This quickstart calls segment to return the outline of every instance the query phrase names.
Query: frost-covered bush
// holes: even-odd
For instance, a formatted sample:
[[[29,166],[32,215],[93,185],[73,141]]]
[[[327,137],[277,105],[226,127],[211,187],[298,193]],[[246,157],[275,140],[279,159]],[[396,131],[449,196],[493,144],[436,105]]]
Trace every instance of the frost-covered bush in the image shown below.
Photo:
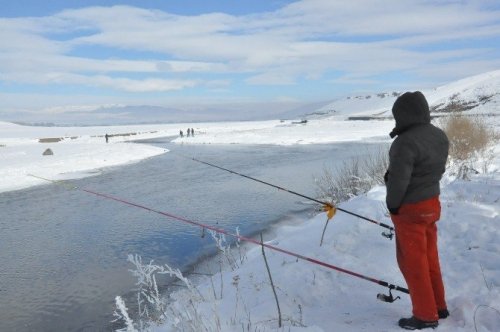
[[[446,134],[449,140],[450,144],[448,166],[448,172],[452,175],[462,178],[467,178],[470,173],[477,173],[481,172],[486,173],[489,165],[494,157],[492,148],[499,139],[493,128],[488,125],[484,117],[469,117],[458,114],[453,115],[440,119],[439,124]]]
[[[388,167],[388,149],[380,149],[369,154],[363,157],[358,157],[343,162],[340,166],[333,169],[325,167],[322,175],[315,179],[317,195],[320,199],[327,201],[333,204],[337,204],[356,196],[367,192],[375,185],[384,183],[383,177]]]
[[[167,299],[164,295],[160,293],[157,282],[157,275],[167,275],[181,281],[188,291],[190,302],[195,303],[204,299],[194,285],[183,275],[179,269],[174,269],[167,265],[155,265],[152,261],[146,264],[142,263],[142,258],[138,255],[129,255],[127,260],[135,266],[135,270],[130,270],[137,279],[137,312],[133,315],[139,316],[133,321],[129,312],[123,299],[119,295],[116,299],[117,309],[114,314],[117,321],[124,323],[126,327],[118,331],[148,331],[152,324],[159,325],[166,322],[172,322],[173,325],[186,324],[195,331],[198,327],[204,327],[205,324],[199,316],[195,306],[184,308],[178,311],[173,306],[167,307]],[[180,330],[186,330],[185,326]],[[208,330],[204,328],[199,331]]]
[[[116,297],[116,310],[114,314],[116,318],[114,322],[121,322],[125,326],[118,331],[125,332],[154,330],[154,326],[161,326],[166,327],[170,330],[199,332],[204,331],[220,331],[220,324],[216,303],[223,298],[224,285],[222,277],[223,269],[228,268],[235,270],[245,261],[246,255],[241,249],[239,237],[239,229],[236,228],[235,237],[239,238],[234,242],[236,248],[232,248],[225,235],[214,231],[208,230],[218,250],[218,254],[220,283],[220,294],[216,295],[216,289],[211,275],[213,299],[210,295],[207,299],[180,270],[171,268],[168,264],[160,265],[153,264],[153,260],[144,264],[140,255],[128,255],[128,261],[136,267],[130,271],[137,279],[137,299],[133,309],[129,310],[120,295]],[[158,275],[167,275],[175,280],[180,281],[183,287],[181,290],[165,294],[159,290],[157,279]],[[208,316],[199,310],[203,306],[210,308]]]

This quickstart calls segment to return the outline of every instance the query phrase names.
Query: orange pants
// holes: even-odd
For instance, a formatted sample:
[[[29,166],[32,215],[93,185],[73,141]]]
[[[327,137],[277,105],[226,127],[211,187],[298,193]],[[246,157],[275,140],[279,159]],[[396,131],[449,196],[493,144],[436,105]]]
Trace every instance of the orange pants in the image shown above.
[[[424,321],[438,321],[437,311],[447,308],[438,254],[437,241],[437,230],[436,223],[440,217],[441,208],[438,196],[416,203],[408,203],[401,206],[397,215],[390,215],[395,227],[397,260],[400,269],[408,286],[413,309],[413,316]]]

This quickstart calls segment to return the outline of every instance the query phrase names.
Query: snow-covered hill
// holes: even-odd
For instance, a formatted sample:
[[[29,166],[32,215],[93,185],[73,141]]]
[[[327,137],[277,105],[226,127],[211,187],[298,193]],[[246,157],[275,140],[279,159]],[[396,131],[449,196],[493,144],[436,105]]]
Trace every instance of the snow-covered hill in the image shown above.
[[[477,114],[493,114],[500,115],[500,70],[470,77],[442,86],[427,92],[428,101],[434,112],[448,112],[456,110]]]
[[[429,90],[422,90],[428,101],[432,112],[436,115],[457,111],[462,111],[468,114],[491,114],[500,115],[500,70],[498,70],[466,78]],[[307,114],[303,118],[309,119],[330,117],[332,116],[345,119],[349,118],[378,117],[392,117],[391,110],[393,104],[396,99],[402,92],[400,91],[382,93],[350,96],[336,100]]]

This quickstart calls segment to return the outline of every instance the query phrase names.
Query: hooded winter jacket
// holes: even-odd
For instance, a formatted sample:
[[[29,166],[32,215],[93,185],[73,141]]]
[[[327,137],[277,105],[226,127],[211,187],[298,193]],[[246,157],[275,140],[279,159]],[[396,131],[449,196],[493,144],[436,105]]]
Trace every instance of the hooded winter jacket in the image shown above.
[[[444,132],[430,123],[430,113],[428,104],[423,94],[418,92],[407,92],[400,96],[393,105],[392,112],[395,119],[396,125],[390,136],[397,137],[392,144],[389,153],[389,167],[386,179],[387,193],[386,200],[387,206],[391,213],[396,213],[402,203],[414,203],[440,195],[439,182],[444,172],[448,154],[449,142]]]

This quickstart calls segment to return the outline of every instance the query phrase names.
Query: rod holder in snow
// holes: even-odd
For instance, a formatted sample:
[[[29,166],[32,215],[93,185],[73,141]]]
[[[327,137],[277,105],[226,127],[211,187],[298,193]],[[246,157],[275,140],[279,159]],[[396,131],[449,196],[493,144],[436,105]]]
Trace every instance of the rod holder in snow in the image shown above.
[[[322,233],[320,242],[320,246],[322,246],[323,241],[327,226],[329,222],[333,217],[336,213],[337,208],[327,205],[324,206],[324,210],[326,213],[327,217]]]
[[[350,211],[334,206],[330,203],[322,201],[316,199],[299,193],[276,185],[272,184],[268,182],[257,179],[250,176],[239,173],[223,167],[207,162],[194,158],[187,157],[177,154],[177,155],[218,169],[240,176],[275,188],[289,193],[306,199],[343,212],[359,218],[372,223],[376,224],[389,230],[391,232],[383,234],[387,239],[392,239],[392,235],[384,235],[387,234],[393,234],[394,228],[384,223],[371,219]]]
[[[320,241],[320,245],[321,247],[323,242],[325,231],[326,233],[326,229],[329,222],[329,219],[327,219],[324,226],[321,237]]]

